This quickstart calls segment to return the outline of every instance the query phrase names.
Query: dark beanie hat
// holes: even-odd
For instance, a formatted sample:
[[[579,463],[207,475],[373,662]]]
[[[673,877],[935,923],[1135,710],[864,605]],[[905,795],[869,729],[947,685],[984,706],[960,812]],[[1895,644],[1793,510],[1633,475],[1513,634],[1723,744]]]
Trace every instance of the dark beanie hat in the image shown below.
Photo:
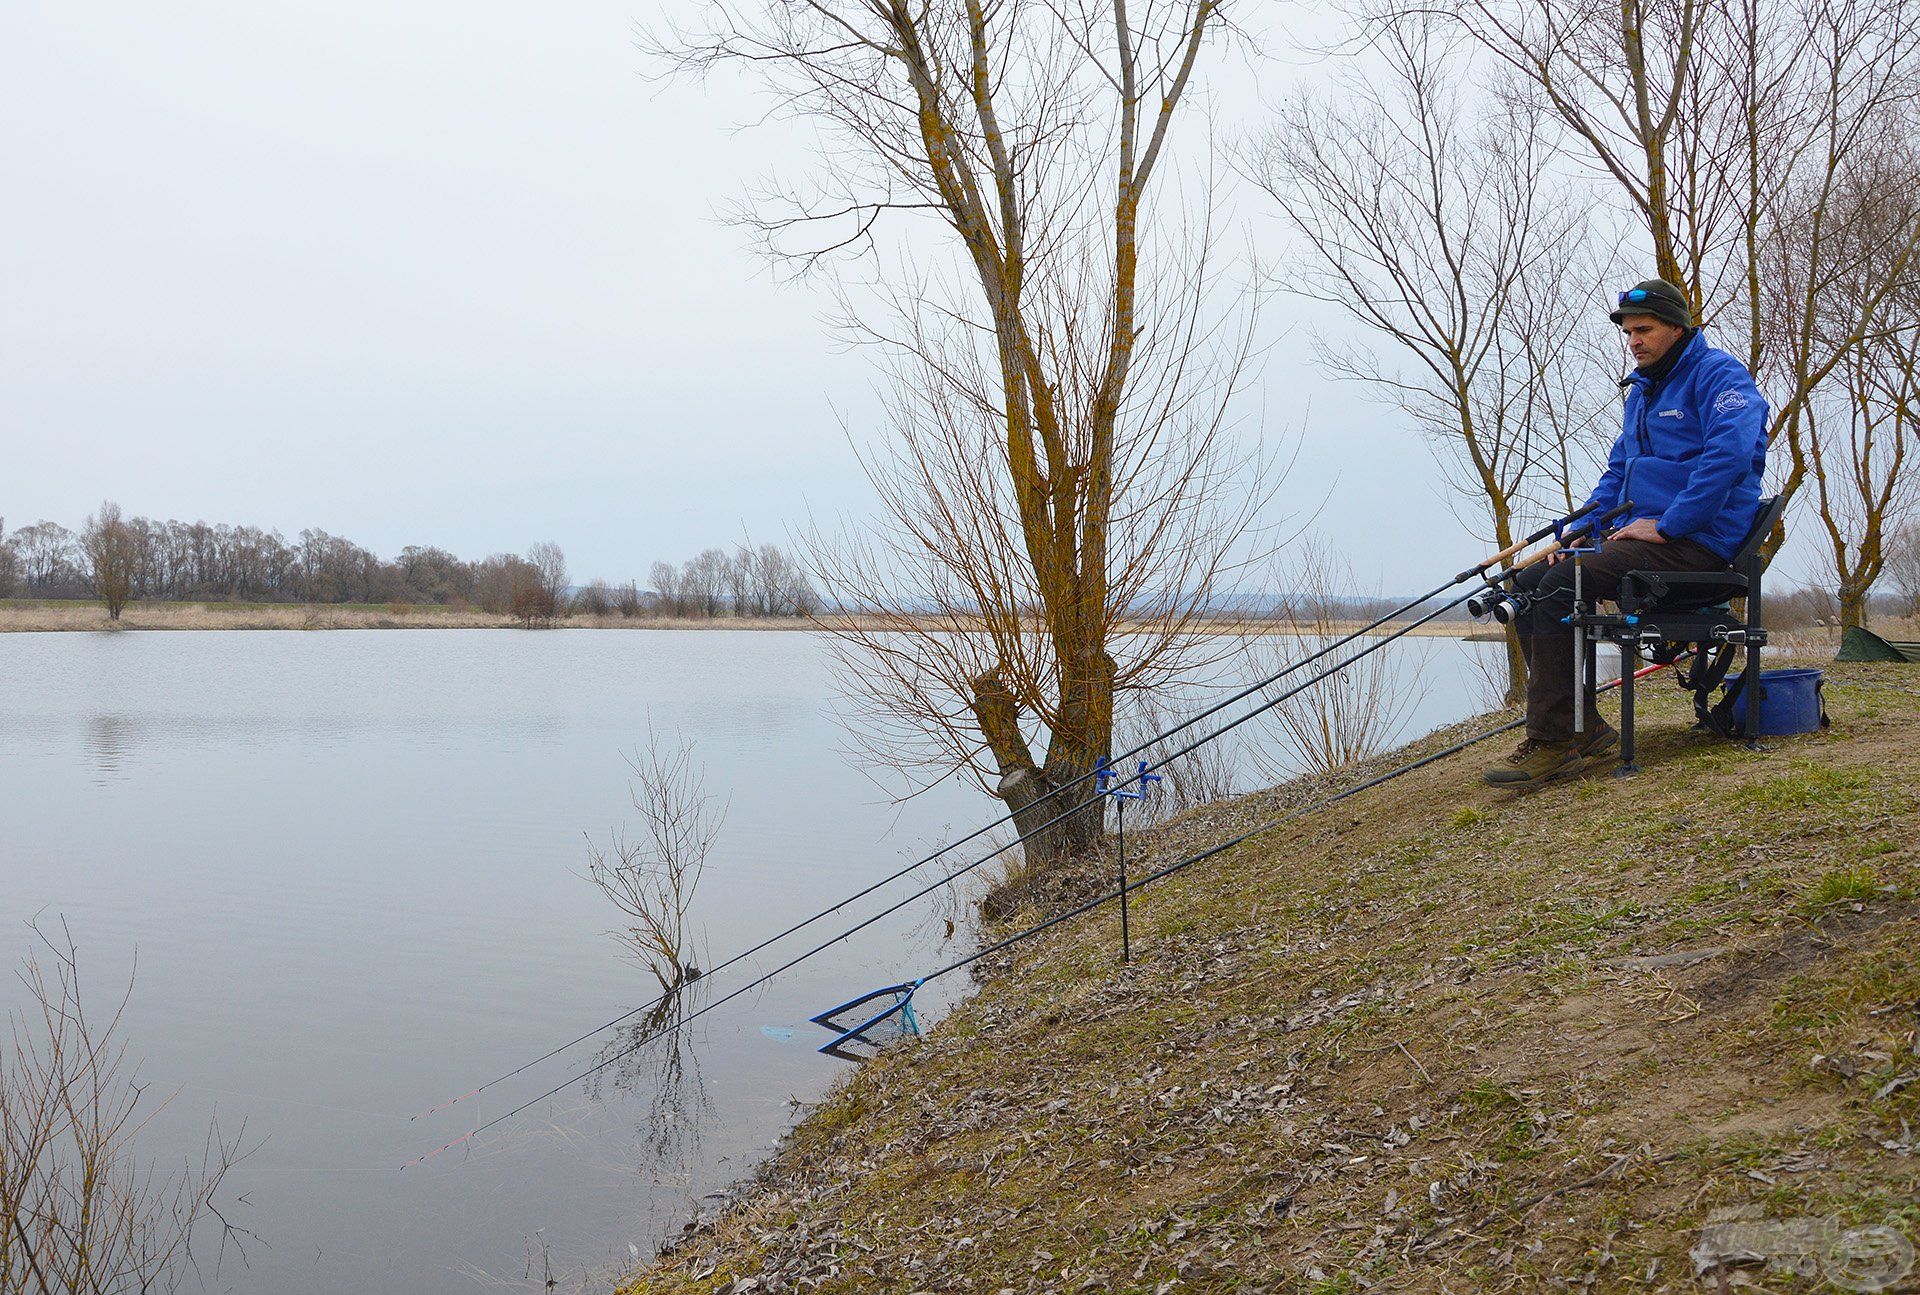
[[[1619,295],[1617,308],[1610,312],[1610,320],[1617,325],[1628,315],[1639,314],[1648,315],[1682,328],[1690,328],[1693,322],[1691,309],[1683,290],[1670,282],[1657,278],[1643,281]]]

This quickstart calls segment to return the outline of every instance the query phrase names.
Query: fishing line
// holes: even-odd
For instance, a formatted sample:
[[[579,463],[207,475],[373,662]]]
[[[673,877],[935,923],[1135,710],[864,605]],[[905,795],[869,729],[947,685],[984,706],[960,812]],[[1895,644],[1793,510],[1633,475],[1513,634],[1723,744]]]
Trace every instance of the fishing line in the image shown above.
[[[1594,511],[1591,503],[1536,531],[1440,585],[1278,671],[1223,698],[1109,760],[1112,766],[1138,755],[1284,679],[1466,581],[1479,578],[1526,547],[1551,536],[1563,535],[1567,526]],[[1010,811],[965,835],[728,958],[707,971],[707,976],[718,974],[1013,820],[1017,813]],[[666,1002],[672,991],[663,991],[659,996],[586,1031],[515,1068],[408,1118],[417,1120],[462,1103]],[[878,916],[883,916],[947,884],[1007,850],[1101,802],[1096,794],[999,847],[990,855],[953,873]],[[1153,763],[1148,769],[1160,768],[1291,697],[1302,689],[1295,688],[1226,726]],[[1044,793],[1032,804],[1039,805],[1095,778],[1091,769]],[[1470,595],[1459,598],[1400,631],[1379,641],[1384,644],[1469,599]],[[1308,681],[1308,686],[1366,655],[1370,648]],[[1521,568],[1514,566],[1490,579],[1494,585],[1509,578]],[[1139,777],[1138,771],[1117,784],[1123,788]]]
[[[671,1024],[651,1032],[585,1070],[490,1121],[402,1166],[410,1167],[460,1145],[605,1068],[646,1045],[753,990],[985,864],[1030,837],[1100,800],[1096,796],[898,901]],[[1119,781],[1123,786],[1221,736],[1448,612],[1473,595],[1464,594],[1368,645],[1356,654],[1335,664],[1208,734]]]

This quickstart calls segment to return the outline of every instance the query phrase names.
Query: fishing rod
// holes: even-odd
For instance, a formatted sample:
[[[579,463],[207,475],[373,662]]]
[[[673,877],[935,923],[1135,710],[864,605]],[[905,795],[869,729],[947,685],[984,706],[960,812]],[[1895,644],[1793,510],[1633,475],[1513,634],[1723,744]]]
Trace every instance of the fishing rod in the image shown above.
[[[1142,762],[1135,773],[1119,777],[1112,785],[1116,790],[1146,779],[1156,770],[1216,739],[1287,700],[1313,684],[1359,661],[1372,652],[1428,623],[1463,603],[1470,605],[1485,592],[1476,592],[1458,597],[1376,641],[1368,647],[1217,729],[1152,762]],[[1555,542],[1493,576],[1486,576],[1484,566],[1479,572],[1488,588],[1498,591],[1502,584],[1538,562],[1549,558],[1585,538],[1598,535],[1606,523],[1630,511],[1633,505],[1629,502],[1601,515],[1588,526],[1577,531],[1567,530],[1565,520],[1554,523],[1535,534],[1542,539],[1546,533],[1556,535]],[[1033,831],[1030,836],[1096,802],[1107,793],[1102,792]],[[1320,658],[1340,644],[1335,644],[1304,659],[1283,673]],[[1113,758],[1109,765],[1139,753],[1154,743],[1149,743]],[[1458,583],[1459,578],[1419,601],[1424,602]],[[1239,700],[1269,684],[1264,683],[1237,695]],[[1586,516],[1594,508],[1591,504],[1574,515],[1575,519]],[[1028,838],[1023,836],[1000,848],[1006,849]],[[1510,547],[1508,554],[1524,546],[1529,540]],[[1351,642],[1362,630],[1340,641]],[[1191,725],[1190,720],[1169,733]],[[1201,715],[1219,710],[1218,705]]]
[[[1276,683],[1466,581],[1481,579],[1492,589],[1554,550],[1544,550],[1490,578],[1486,574],[1528,547],[1550,537],[1560,540],[1571,526],[1591,513],[1597,505],[1589,503],[1525,536],[1440,585],[1265,678],[1244,687],[1110,759],[1112,765],[1130,759]],[[980,827],[717,964],[705,973],[709,976],[720,973],[1015,819],[1016,812],[1008,811]],[[672,991],[664,991],[654,999],[591,1028],[514,1069],[501,1074],[458,1096],[441,1101],[409,1118],[415,1121],[464,1102],[666,1002]],[[1102,798],[1096,794],[1001,847],[999,853],[1087,809]],[[1089,770],[1048,791],[1020,812],[1025,812],[1095,778],[1096,770]],[[1192,751],[1191,745],[1167,760]]]
[[[1524,593],[1501,587],[1504,583],[1528,568],[1559,554],[1571,555],[1584,551],[1581,547],[1583,541],[1597,545],[1603,537],[1607,524],[1633,510],[1633,501],[1627,501],[1598,517],[1588,526],[1577,531],[1565,530],[1563,522],[1553,525],[1554,542],[1511,566],[1496,578],[1488,578],[1483,589],[1467,601],[1467,611],[1476,618],[1490,617],[1502,625],[1511,624],[1530,607],[1531,599]]]
[[[1086,807],[1082,805],[1070,810],[966,864],[846,929],[670,1024],[647,1033],[625,1047],[548,1090],[402,1166],[413,1166],[462,1144],[615,1063],[661,1037],[762,986],[791,969],[846,940],[926,896],[949,885],[1041,831]],[[1215,739],[1377,651],[1466,601],[1470,593],[1456,598],[1387,635],[1377,639],[1352,656],[1330,666],[1259,706],[1154,763],[1142,762],[1140,770],[1117,780],[1122,787]]]
[[[836,1032],[834,1037],[816,1051],[852,1059],[845,1045],[856,1041],[870,1043],[863,1035],[896,1014],[911,1014],[913,995],[927,983],[967,967],[1110,902],[1121,899],[1152,882],[1166,878],[1286,824],[1525,725],[1524,716],[1448,746],[1277,817],[1130,882],[1025,929],[914,980],[877,989],[810,1018]],[[846,1030],[832,1023],[835,1018],[886,995],[896,995],[895,1003]],[[1666,667],[1668,663],[1653,663],[1633,673],[1636,681]],[[1596,688],[1596,694],[1622,686],[1618,679]]]

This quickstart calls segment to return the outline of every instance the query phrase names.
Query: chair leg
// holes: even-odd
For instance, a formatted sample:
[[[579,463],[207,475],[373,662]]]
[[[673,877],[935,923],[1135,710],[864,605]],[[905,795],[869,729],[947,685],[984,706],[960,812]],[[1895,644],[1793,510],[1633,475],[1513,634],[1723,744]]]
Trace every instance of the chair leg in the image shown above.
[[[1747,749],[1754,751],[1767,750],[1760,742],[1761,684],[1761,650],[1759,644],[1750,642],[1747,646],[1743,685],[1746,716],[1744,729]]]
[[[1635,760],[1635,674],[1637,668],[1637,644],[1624,642],[1620,644],[1621,690],[1621,735],[1620,764],[1614,774],[1618,777],[1629,776],[1639,770]]]

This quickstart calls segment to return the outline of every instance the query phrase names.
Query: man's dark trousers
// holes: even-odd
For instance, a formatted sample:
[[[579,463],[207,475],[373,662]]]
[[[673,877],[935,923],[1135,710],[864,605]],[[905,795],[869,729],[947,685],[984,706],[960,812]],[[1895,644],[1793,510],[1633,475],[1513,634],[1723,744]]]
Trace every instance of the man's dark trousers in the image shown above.
[[[1574,634],[1563,619],[1571,613],[1574,594],[1574,559],[1565,559],[1551,566],[1541,561],[1516,577],[1516,588],[1530,596],[1532,603],[1516,624],[1528,671],[1527,736],[1542,743],[1563,743],[1574,739]],[[1631,570],[1709,572],[1727,570],[1728,564],[1711,550],[1689,539],[1674,539],[1665,543],[1614,539],[1604,541],[1599,552],[1582,557],[1582,595],[1589,606],[1618,595],[1622,576]],[[1587,680],[1589,704],[1594,680]]]

